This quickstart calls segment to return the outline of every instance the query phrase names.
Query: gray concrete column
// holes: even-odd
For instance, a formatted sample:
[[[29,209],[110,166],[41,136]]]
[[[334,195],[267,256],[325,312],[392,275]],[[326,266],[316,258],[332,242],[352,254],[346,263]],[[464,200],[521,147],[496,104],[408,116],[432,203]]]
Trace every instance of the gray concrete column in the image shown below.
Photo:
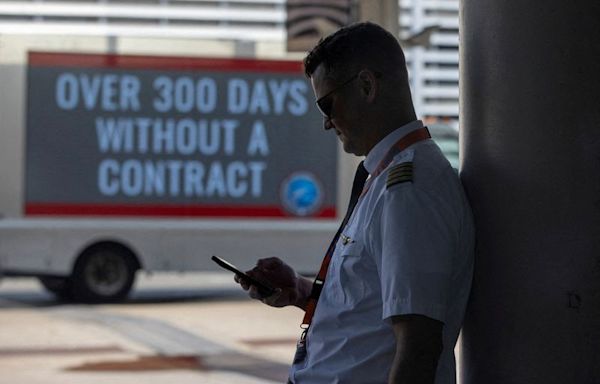
[[[461,112],[462,177],[474,210],[478,234],[474,283],[463,331],[461,376],[463,384],[597,384],[600,379],[600,0],[461,0],[460,96]]]

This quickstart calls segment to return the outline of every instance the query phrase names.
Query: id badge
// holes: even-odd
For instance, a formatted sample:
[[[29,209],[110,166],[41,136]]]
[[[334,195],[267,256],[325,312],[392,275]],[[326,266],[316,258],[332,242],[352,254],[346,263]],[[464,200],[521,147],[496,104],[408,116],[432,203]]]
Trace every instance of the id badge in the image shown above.
[[[293,364],[295,365],[301,363],[305,360],[307,354],[306,345],[306,339],[300,339],[297,344],[296,352],[294,357]]]

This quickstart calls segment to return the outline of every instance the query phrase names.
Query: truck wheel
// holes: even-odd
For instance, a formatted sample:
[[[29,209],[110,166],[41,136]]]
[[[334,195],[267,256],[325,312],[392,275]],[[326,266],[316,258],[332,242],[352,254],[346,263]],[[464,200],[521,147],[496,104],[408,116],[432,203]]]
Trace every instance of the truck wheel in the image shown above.
[[[78,301],[89,303],[116,302],[121,300],[127,296],[134,282],[137,265],[133,255],[124,248],[108,245],[103,245],[90,248],[81,255],[77,261],[71,277],[71,292],[74,299]]]
[[[68,301],[71,299],[71,286],[70,281],[68,277],[44,276],[39,276],[38,279],[43,287],[49,292],[56,296],[58,299]]]

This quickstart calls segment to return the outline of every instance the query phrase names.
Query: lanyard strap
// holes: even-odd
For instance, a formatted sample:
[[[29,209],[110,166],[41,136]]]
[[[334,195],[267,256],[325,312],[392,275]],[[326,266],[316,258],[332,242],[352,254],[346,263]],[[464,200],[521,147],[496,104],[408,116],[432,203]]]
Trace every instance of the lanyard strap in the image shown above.
[[[303,320],[301,326],[305,330],[303,337],[306,335],[306,330],[310,327],[326,276],[329,265],[335,249],[335,246],[350,216],[358,199],[354,197],[355,201],[353,205],[352,202],[354,195],[358,196],[356,189],[358,184],[356,176],[355,178],[350,205],[347,213],[338,230],[328,248],[316,278],[313,283],[312,290],[308,300]],[[412,145],[420,141],[431,138],[427,126],[413,131],[404,136],[392,146],[378,165],[373,173],[364,186],[360,183],[361,192],[360,197],[364,196],[369,189],[374,179],[382,173],[392,161],[395,155]],[[359,168],[363,166],[361,161]],[[359,171],[357,169],[357,177]]]

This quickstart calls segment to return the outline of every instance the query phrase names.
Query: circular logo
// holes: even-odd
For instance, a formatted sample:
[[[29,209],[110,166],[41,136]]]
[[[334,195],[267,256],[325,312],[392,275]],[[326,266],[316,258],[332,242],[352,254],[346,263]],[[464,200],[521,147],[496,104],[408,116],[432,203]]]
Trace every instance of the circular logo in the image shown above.
[[[281,189],[281,199],[285,208],[294,215],[301,216],[307,216],[316,212],[321,206],[323,196],[321,184],[314,175],[308,172],[297,172],[292,174],[284,180]]]

